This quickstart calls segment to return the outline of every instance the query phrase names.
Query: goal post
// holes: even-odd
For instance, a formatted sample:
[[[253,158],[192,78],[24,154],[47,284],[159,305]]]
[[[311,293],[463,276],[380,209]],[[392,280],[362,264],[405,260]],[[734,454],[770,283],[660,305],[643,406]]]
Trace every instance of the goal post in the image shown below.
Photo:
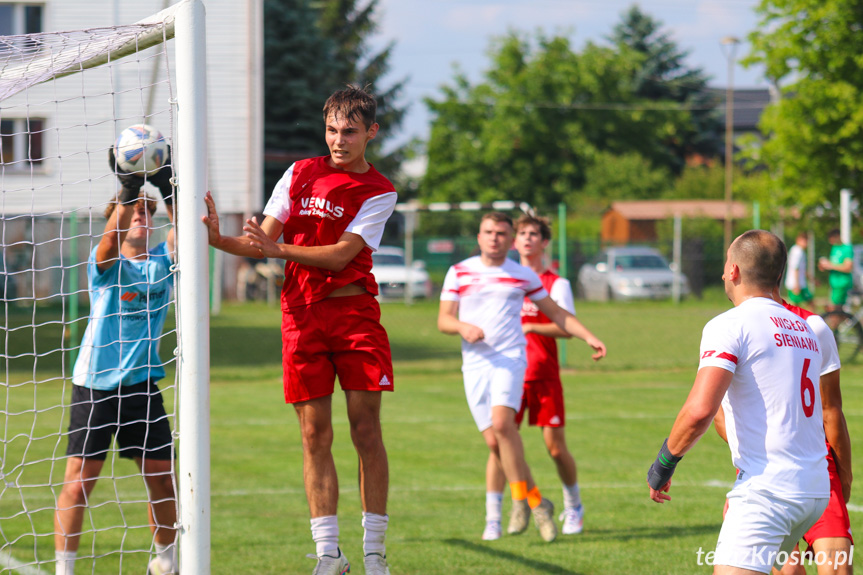
[[[180,573],[210,574],[210,517],[209,364],[209,255],[206,227],[201,223],[201,216],[206,215],[204,196],[207,190],[206,68],[204,7],[199,0],[183,4],[177,14],[177,63],[179,122],[178,137],[189,144],[179,150],[180,184],[183,191],[178,197],[177,243],[179,267],[178,274],[178,330],[182,327],[181,336],[189,335],[188,341],[178,336],[179,354],[180,436],[190,440],[189,446],[182,442],[179,456],[180,478]]]
[[[157,126],[171,145],[176,189],[174,262],[170,269],[174,308],[158,341],[160,365],[167,375],[159,382],[174,439],[171,448],[176,457],[171,479],[177,494],[177,528],[180,573],[210,574],[209,330],[209,266],[204,197],[208,187],[205,10],[201,0],[183,0],[133,24],[0,37],[0,301],[2,353],[0,363],[0,573],[54,574],[54,512],[63,486],[74,364],[88,320],[88,260],[106,226],[102,213],[119,186],[106,154],[123,127],[146,122]],[[148,495],[141,473],[112,446],[85,512],[77,572],[108,574],[145,572],[155,549],[147,515]],[[171,228],[160,199],[151,244],[165,240]],[[158,191],[148,183],[143,190],[158,199]]]

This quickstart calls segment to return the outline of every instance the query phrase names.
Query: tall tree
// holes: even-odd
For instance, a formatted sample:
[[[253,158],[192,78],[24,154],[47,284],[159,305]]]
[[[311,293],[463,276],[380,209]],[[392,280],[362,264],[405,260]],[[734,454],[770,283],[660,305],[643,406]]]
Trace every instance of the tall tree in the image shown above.
[[[382,77],[388,73],[393,42],[376,52],[369,48],[369,39],[377,30],[376,17],[378,0],[371,0],[363,5],[357,0],[265,0],[265,112],[266,124],[265,147],[270,151],[282,151],[281,158],[266,167],[267,190],[271,190],[278,178],[294,156],[326,153],[321,112],[324,101],[332,92],[352,83],[367,87],[376,95],[378,102],[378,119],[382,129],[369,151],[369,157],[383,173],[393,173],[398,167],[404,152],[399,148],[385,154],[380,151],[387,140],[401,123],[405,110],[397,104],[406,80],[400,80],[388,87],[383,86]]]
[[[786,203],[812,206],[828,200],[835,204],[841,188],[851,188],[858,199],[863,198],[863,185],[860,175],[863,170],[863,68],[860,64],[860,56],[863,52],[863,4],[858,0],[763,0],[757,9],[761,17],[758,28],[750,36],[753,51],[744,62],[764,64],[768,78],[781,87],[781,99],[768,107],[761,119],[761,132],[767,135],[763,147],[751,150],[750,155],[768,166],[780,184],[780,192]]]
[[[689,114],[671,102],[648,102],[634,95],[630,81],[640,64],[640,57],[632,51],[589,44],[579,53],[573,52],[566,37],[537,35],[533,41],[513,33],[495,40],[490,52],[492,64],[483,81],[473,86],[463,75],[456,75],[454,85],[444,87],[442,99],[425,101],[434,115],[428,147],[429,166],[421,187],[424,198],[443,200],[480,200],[513,199],[544,208],[570,198],[585,185],[587,172],[593,164],[608,157],[628,154],[633,166],[643,159],[648,167],[660,169],[674,163],[674,154],[664,143],[689,125]]]
[[[335,52],[334,42],[322,35],[318,26],[319,14],[309,6],[308,0],[264,0],[264,64],[265,68],[264,83],[264,146],[267,153],[275,159],[265,162],[265,197],[269,196],[275,184],[293,159],[326,153],[321,116],[322,104],[332,91],[332,78],[335,74],[333,59],[325,56]],[[309,55],[321,55],[314,58]]]
[[[390,70],[390,60],[395,42],[390,42],[377,52],[370,49],[367,39],[378,30],[376,18],[379,0],[370,0],[364,5],[357,0],[321,0],[318,4],[320,12],[319,20],[322,34],[335,43],[333,81],[340,86],[350,82],[370,89],[375,95],[378,102],[378,122],[381,126],[380,134],[369,148],[369,157],[379,170],[388,174],[395,173],[404,157],[405,150],[398,148],[387,153],[382,152],[385,142],[402,123],[407,108],[398,106],[398,100],[408,79],[398,80],[387,88],[383,86],[382,79]]]
[[[701,68],[690,68],[684,62],[689,53],[680,49],[667,32],[662,30],[662,23],[643,12],[636,4],[622,15],[622,21],[616,25],[608,39],[618,47],[627,48],[642,56],[642,64],[634,72],[632,86],[636,96],[653,101],[668,101],[675,102],[691,111],[691,127],[676,133],[665,144],[673,149],[676,159],[674,171],[679,174],[690,156],[696,154],[708,157],[716,157],[720,151],[720,124],[712,97],[707,91],[708,78]]]

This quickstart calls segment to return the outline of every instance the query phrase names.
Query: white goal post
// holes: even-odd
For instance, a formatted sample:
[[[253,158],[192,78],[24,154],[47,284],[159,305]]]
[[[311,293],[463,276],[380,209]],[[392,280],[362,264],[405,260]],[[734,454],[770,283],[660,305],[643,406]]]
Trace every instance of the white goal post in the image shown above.
[[[168,375],[159,383],[176,445],[173,481],[177,494],[177,522],[180,573],[203,575],[210,574],[209,345],[209,266],[204,197],[208,187],[205,10],[201,0],[182,0],[152,16],[127,25],[0,37],[0,302],[2,350],[0,365],[0,573],[54,574],[54,512],[64,481],[73,367],[89,317],[77,309],[87,307],[87,260],[103,233],[106,221],[102,213],[119,185],[108,161],[108,151],[120,131],[128,125],[146,123],[157,126],[172,146],[176,241],[173,266],[174,308],[158,341],[160,366]],[[155,549],[146,510],[148,498],[141,474],[112,447],[87,508],[78,557],[80,573],[144,573]],[[152,242],[165,240],[171,227],[160,199]],[[148,183],[143,190],[159,199],[157,190]]]

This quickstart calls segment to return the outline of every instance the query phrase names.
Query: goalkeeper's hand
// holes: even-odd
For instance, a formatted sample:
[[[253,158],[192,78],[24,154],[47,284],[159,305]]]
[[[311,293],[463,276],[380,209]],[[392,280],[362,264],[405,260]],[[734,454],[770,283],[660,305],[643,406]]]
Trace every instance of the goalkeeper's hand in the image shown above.
[[[172,206],[177,188],[174,187],[171,182],[172,175],[174,174],[171,150],[170,144],[167,148],[166,156],[162,167],[154,174],[147,176],[147,180],[158,188],[166,206]]]
[[[127,204],[136,202],[138,198],[145,181],[143,177],[136,174],[125,171],[117,162],[114,153],[113,145],[108,150],[109,164],[120,182],[121,188],[118,199],[121,204]]]

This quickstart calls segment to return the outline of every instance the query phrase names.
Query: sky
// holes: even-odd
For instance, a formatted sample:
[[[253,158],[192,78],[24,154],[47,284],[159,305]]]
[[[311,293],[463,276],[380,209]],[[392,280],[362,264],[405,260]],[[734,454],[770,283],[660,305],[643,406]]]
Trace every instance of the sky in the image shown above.
[[[491,38],[503,35],[512,30],[530,33],[541,30],[546,34],[567,35],[574,50],[580,50],[586,42],[603,43],[626,10],[635,3],[646,13],[659,22],[681,49],[690,53],[686,63],[692,67],[700,67],[712,78],[708,85],[727,87],[729,59],[721,44],[723,38],[733,36],[742,41],[736,50],[733,83],[736,88],[767,87],[759,68],[745,69],[735,62],[749,52],[748,35],[756,27],[758,19],[754,11],[759,0],[558,0],[378,0],[379,29],[370,44],[374,50],[391,41],[396,43],[390,61],[392,70],[384,79],[384,86],[399,79],[409,78],[401,103],[409,108],[401,130],[393,136],[392,143],[402,143],[413,137],[427,139],[431,118],[423,102],[424,97],[440,98],[442,85],[451,85],[456,65],[473,82],[480,81],[489,64],[487,53]]]

